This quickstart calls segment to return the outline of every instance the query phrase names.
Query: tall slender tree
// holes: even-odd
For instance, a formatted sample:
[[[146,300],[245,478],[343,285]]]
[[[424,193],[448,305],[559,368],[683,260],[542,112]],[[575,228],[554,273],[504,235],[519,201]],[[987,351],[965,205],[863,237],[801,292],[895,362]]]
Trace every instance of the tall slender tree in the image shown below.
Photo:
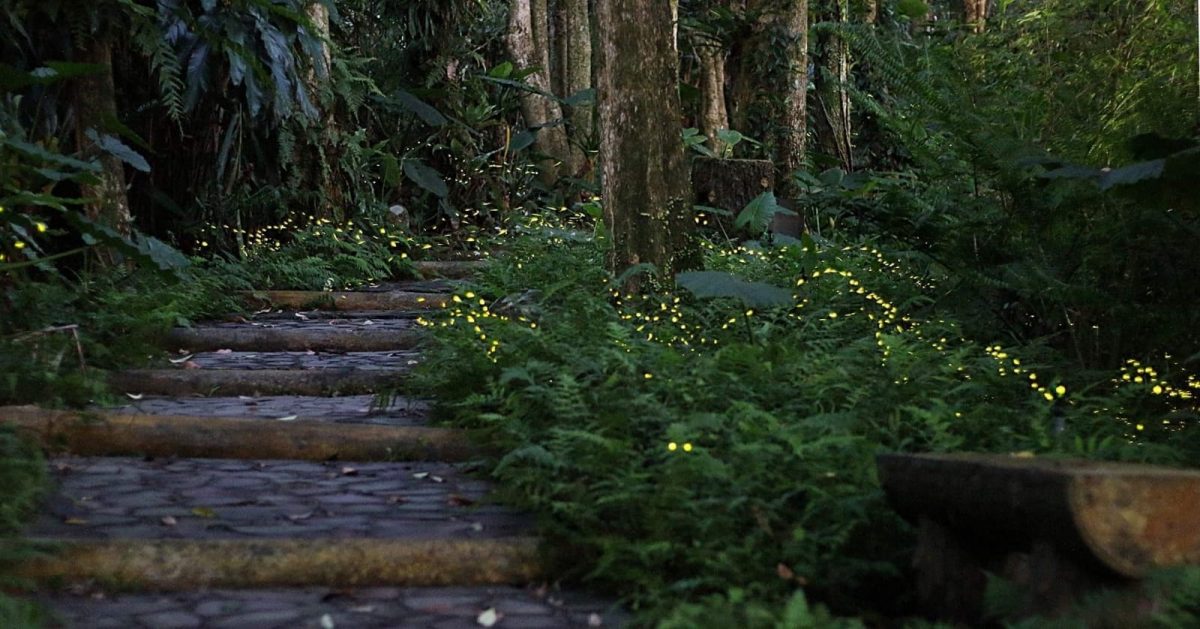
[[[779,17],[782,33],[787,44],[787,67],[786,72],[787,84],[778,135],[775,142],[776,150],[777,181],[788,198],[794,198],[796,191],[791,189],[792,174],[803,166],[806,155],[808,126],[807,122],[808,70],[808,0],[784,0]]]
[[[592,87],[592,39],[589,4],[588,0],[560,0],[557,13],[559,72],[559,95],[566,99]],[[569,173],[574,176],[589,176],[589,164],[583,148],[592,145],[595,128],[594,119],[595,111],[591,103],[579,101],[567,112],[570,147],[568,159]]]
[[[539,93],[525,92],[521,97],[522,114],[528,126],[539,128],[534,147],[547,157],[540,164],[542,181],[550,185],[559,178],[561,164],[569,160],[569,148],[565,128],[561,123],[562,111],[557,101],[547,96],[551,93],[549,22],[547,0],[512,0],[506,36],[508,51],[517,67],[530,72],[525,78],[526,83]]]
[[[646,263],[654,264],[665,278],[678,271],[691,221],[690,186],[680,134],[681,109],[677,86],[677,56],[674,51],[674,27],[670,5],[659,0],[596,0],[596,14],[599,39],[597,76],[602,186],[606,222],[613,240],[609,264],[617,273],[633,264]]]
[[[114,155],[100,150],[96,139],[118,120],[112,56],[113,37],[110,26],[103,23],[95,32],[80,35],[76,42],[76,61],[96,66],[96,71],[78,79],[75,85],[73,102],[76,121],[76,137],[77,147],[83,155],[97,159],[101,167],[96,183],[82,185],[81,195],[88,200],[84,210],[90,219],[106,226],[125,236],[130,234],[133,221],[127,194],[124,164]],[[98,252],[101,263],[112,263],[111,252]]]
[[[817,46],[816,97],[814,116],[816,123],[816,136],[822,153],[833,159],[841,168],[848,171],[853,169],[853,147],[849,91],[851,60],[849,42],[836,32],[825,31],[820,33]],[[850,20],[848,0],[833,0],[830,14],[822,16],[828,21],[847,26]]]

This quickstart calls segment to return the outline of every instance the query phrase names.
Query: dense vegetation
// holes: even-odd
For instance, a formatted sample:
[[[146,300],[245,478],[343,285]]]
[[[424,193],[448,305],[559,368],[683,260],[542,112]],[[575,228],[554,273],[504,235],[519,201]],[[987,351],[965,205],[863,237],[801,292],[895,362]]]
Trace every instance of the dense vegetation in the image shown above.
[[[692,273],[673,278],[646,265],[611,269],[614,235],[594,169],[599,142],[590,127],[595,91],[572,88],[566,45],[548,52],[547,84],[506,45],[509,1],[302,0],[17,2],[0,11],[0,373],[0,402],[79,406],[108,401],[103,371],[144,361],[168,327],[238,309],[233,292],[260,287],[328,289],[409,275],[411,259],[502,244],[506,254],[446,311],[424,322],[440,339],[416,387],[438,393],[450,421],[484,430],[509,453],[493,463],[508,498],[537,512],[569,575],[621,594],[646,623],[769,626],[881,625],[914,614],[908,564],[913,534],[882,500],[872,459],[880,451],[982,450],[1196,465],[1200,308],[1194,278],[1200,275],[1200,107],[1194,6],[1163,0],[1014,0],[991,3],[986,23],[955,2],[810,0],[805,40],[776,16],[801,2],[685,0],[679,3],[680,126],[689,155],[774,159],[777,190],[739,211],[697,206]],[[0,433],[1,528],[8,535],[32,503],[40,480],[36,452]],[[1200,600],[1200,578],[1166,575],[1158,587],[1176,590],[1154,619],[1164,626],[1187,626]],[[799,152],[786,116],[797,67],[807,80]],[[713,58],[723,60],[727,127],[711,129]],[[774,216],[795,212],[807,228],[799,239],[768,233]],[[534,121],[530,94],[553,101],[558,118]],[[570,142],[560,170],[547,139],[561,131]],[[549,5],[557,21],[574,3],[557,0]],[[109,76],[111,103],[97,107]]]

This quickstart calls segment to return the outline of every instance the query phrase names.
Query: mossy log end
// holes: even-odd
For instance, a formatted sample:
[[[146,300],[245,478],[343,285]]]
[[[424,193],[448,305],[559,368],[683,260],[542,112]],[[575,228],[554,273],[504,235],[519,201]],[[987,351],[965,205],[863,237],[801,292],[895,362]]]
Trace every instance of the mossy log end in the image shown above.
[[[413,263],[416,271],[420,276],[426,279],[462,279],[469,278],[484,268],[489,262],[482,260],[429,260],[427,261],[417,261]]]
[[[345,311],[410,311],[436,309],[445,306],[449,301],[449,296],[444,294],[401,291],[380,291],[376,292],[358,291],[317,291],[269,290],[267,291],[251,291],[244,294],[247,303],[256,307],[266,304],[278,308],[299,309],[315,309]]]
[[[224,349],[239,351],[271,352],[288,351],[331,351],[354,352],[404,350],[417,348],[428,336],[425,331],[417,328],[396,330],[356,327],[344,329],[326,328],[311,329],[254,327],[195,328],[174,328],[167,334],[166,343],[170,349],[186,349],[190,351],[214,351]]]
[[[476,454],[464,431],[431,427],[409,427],[306,421],[290,421],[285,424],[269,419],[216,418],[208,417],[143,415],[101,411],[61,411],[22,406],[0,408],[0,425],[10,425],[35,439],[48,451],[68,453],[79,456],[138,456],[235,459],[341,460],[345,461],[420,460],[464,461]]]
[[[96,583],[116,590],[175,591],[206,588],[407,586],[520,585],[543,576],[537,541],[530,538],[496,538],[472,540],[316,539],[242,540],[124,540],[84,541],[31,540],[58,547],[54,554],[25,561],[15,568],[13,576],[44,584]]]
[[[273,369],[250,370],[230,369],[145,369],[116,372],[109,375],[109,384],[115,390],[123,393],[179,396],[186,395],[308,395],[313,396],[348,395],[374,393],[396,387],[408,371],[401,369],[334,368],[305,370]]]
[[[948,455],[886,455],[878,458],[880,477],[892,505],[905,516],[915,520],[923,516],[982,541],[1026,548],[1036,541],[1047,541],[1066,553],[1083,553],[1122,577],[1137,578],[1156,568],[1200,563],[1200,471],[1176,470],[1152,466],[1073,460],[1058,460],[979,454]]]

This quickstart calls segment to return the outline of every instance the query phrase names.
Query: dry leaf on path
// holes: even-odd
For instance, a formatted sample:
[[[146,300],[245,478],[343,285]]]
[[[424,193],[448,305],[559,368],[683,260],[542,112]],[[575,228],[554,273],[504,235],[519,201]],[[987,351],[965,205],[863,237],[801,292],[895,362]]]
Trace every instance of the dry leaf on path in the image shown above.
[[[288,415],[290,416],[286,416],[277,418],[277,421],[284,421],[282,422],[292,421],[296,420],[298,417],[298,415]]]
[[[144,397],[144,394],[140,394],[126,393],[126,396],[135,401],[140,400]]]
[[[476,620],[479,625],[485,627],[492,627],[499,621],[502,616],[495,608],[488,608],[479,614]]]
[[[188,361],[194,357],[194,354],[187,354],[178,358],[169,359],[169,363],[176,364],[184,363]]]
[[[601,616],[597,613],[591,613],[588,618],[588,627],[598,627],[602,626],[603,622]]]
[[[177,521],[175,517],[169,516],[163,516],[160,521],[165,526],[177,526]]]

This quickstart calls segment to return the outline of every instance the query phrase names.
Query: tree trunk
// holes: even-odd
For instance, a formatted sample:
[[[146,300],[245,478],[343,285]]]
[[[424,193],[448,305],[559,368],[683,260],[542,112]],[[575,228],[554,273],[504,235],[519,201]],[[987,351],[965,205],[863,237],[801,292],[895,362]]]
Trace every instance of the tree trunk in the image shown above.
[[[725,145],[717,137],[718,130],[730,128],[729,116],[726,105],[725,86],[725,52],[719,42],[700,35],[692,38],[694,47],[700,62],[701,82],[701,128],[708,140],[709,147],[720,156],[725,151]]]
[[[850,103],[848,88],[850,80],[850,51],[848,41],[833,33],[822,33],[819,38],[818,83],[816,92],[817,108],[815,115],[817,122],[817,136],[822,152],[834,160],[845,172],[853,169]],[[848,0],[837,0],[835,19],[842,24],[848,23]]]
[[[88,131],[103,134],[110,122],[118,119],[113,74],[111,40],[107,35],[97,34],[93,36],[84,35],[79,43],[77,62],[93,64],[101,68],[99,72],[78,78],[75,91],[76,141],[78,150],[87,157],[97,159],[101,167],[96,184],[81,184],[81,196],[89,200],[84,209],[89,219],[106,226],[125,236],[131,234],[132,218],[127,194],[124,167],[121,159],[100,150],[88,135]],[[101,264],[111,265],[116,262],[113,251],[97,252]]]
[[[792,0],[782,16],[782,24],[787,43],[787,85],[781,119],[779,136],[776,140],[777,154],[776,159],[777,179],[786,198],[793,199],[798,191],[792,189],[792,174],[804,166],[806,147],[807,123],[808,61],[808,0]]]
[[[982,33],[985,29],[988,11],[989,0],[963,0],[964,4],[965,20],[967,26],[975,33]]]
[[[657,0],[597,0],[596,9],[600,45],[599,50],[598,95],[602,185],[606,222],[613,240],[609,266],[617,273],[634,264],[647,263],[655,265],[663,278],[671,278],[678,269],[691,224],[690,187],[680,135],[681,108],[677,86],[677,56],[673,51],[674,28],[670,6]],[[634,290],[641,285],[635,277],[627,287]]]
[[[560,39],[564,42],[562,59],[563,89],[560,96],[569,97],[592,87],[592,43],[588,0],[562,0],[562,31]],[[571,135],[570,158],[570,174],[577,177],[590,178],[591,167],[583,149],[592,144],[594,133],[594,107],[590,104],[581,104],[571,107],[568,118]]]
[[[321,109],[320,113],[323,125],[320,139],[322,155],[306,160],[311,162],[308,168],[315,170],[312,174],[319,188],[325,207],[318,208],[318,216],[331,217],[344,205],[342,190],[334,176],[335,169],[331,166],[336,162],[338,128],[333,99],[323,103],[319,97],[324,91],[322,81],[328,82],[331,72],[332,54],[330,36],[330,17],[328,7],[321,2],[313,1],[306,8],[308,18],[313,22],[317,36],[325,42],[322,48],[322,58],[313,60],[314,64],[323,63],[324,77],[315,68],[309,73],[308,82],[309,91],[314,101]]]
[[[506,44],[516,66],[523,70],[534,69],[532,73],[525,77],[526,83],[534,89],[547,94],[551,92],[549,53],[549,26],[546,0],[512,0],[506,37]],[[523,92],[520,99],[522,112],[526,124],[532,128],[539,128],[534,147],[547,157],[541,164],[541,180],[547,185],[552,185],[559,177],[559,165],[569,160],[569,149],[565,130],[561,123],[562,113],[558,103],[542,94]]]

